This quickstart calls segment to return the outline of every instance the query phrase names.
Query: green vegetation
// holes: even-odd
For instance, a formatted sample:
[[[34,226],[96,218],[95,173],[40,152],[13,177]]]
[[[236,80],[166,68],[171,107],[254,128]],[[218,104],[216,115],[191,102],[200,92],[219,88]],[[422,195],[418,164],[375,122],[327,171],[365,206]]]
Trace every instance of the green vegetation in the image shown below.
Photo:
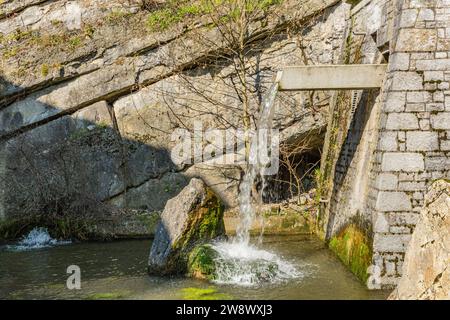
[[[137,217],[140,222],[147,227],[148,230],[153,232],[155,230],[160,218],[159,214],[157,212],[149,213],[144,212],[144,213],[138,215]]]
[[[236,0],[201,0],[193,2],[189,1],[175,1],[173,0],[168,2],[166,6],[150,13],[147,19],[147,26],[150,31],[159,31],[164,30],[175,24],[185,20],[187,18],[200,16],[213,13],[218,8],[227,4],[231,9],[227,14],[229,19],[239,17],[240,11],[236,4]],[[283,0],[251,0],[247,2],[246,11],[250,13],[259,10],[266,10],[273,5],[280,4]],[[224,21],[223,16],[220,21]]]
[[[49,66],[47,64],[43,64],[41,67],[41,73],[43,77],[46,77],[49,73]]]
[[[81,38],[78,36],[72,36],[74,37],[70,37],[68,41],[69,47],[72,49],[74,49],[80,46],[82,42]]]
[[[180,291],[182,291],[183,299],[186,300],[231,300],[232,298],[230,295],[222,293],[217,292],[217,291],[218,290],[213,287],[208,287],[210,288],[185,288]]]
[[[106,17],[106,21],[110,24],[117,24],[125,21],[126,19],[127,18],[133,14],[131,13],[126,11],[114,9],[112,11],[108,13]]]
[[[206,244],[206,245],[197,246],[191,251],[188,257],[188,275],[195,278],[199,279],[203,279],[212,280],[215,278],[216,267],[214,259],[217,257],[217,253],[210,245]]]
[[[352,7],[353,7],[360,3],[362,0],[347,0],[346,2],[352,5]]]
[[[3,55],[2,55],[4,59],[8,59],[14,57],[18,54],[18,48],[14,47],[7,49],[3,52]]]
[[[353,273],[362,281],[366,283],[368,276],[367,270],[371,263],[371,259],[372,255],[370,242],[367,236],[361,231],[354,224],[350,224],[336,236],[331,239],[329,243],[330,248],[340,259],[344,264],[348,266]]]
[[[90,295],[85,298],[88,300],[114,300],[123,299],[127,297],[130,293],[128,291],[125,291],[121,292],[113,292],[101,293],[97,293]]]

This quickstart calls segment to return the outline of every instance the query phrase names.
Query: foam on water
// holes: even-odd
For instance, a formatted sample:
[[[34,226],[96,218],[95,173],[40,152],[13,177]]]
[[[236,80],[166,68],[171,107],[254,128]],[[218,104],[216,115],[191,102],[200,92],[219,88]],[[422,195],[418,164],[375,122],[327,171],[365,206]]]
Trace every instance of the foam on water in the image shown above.
[[[251,286],[266,283],[279,283],[294,278],[301,278],[302,274],[290,263],[284,260],[277,255],[268,251],[260,249],[252,245],[236,242],[222,242],[213,244],[213,248],[218,252],[218,256],[215,260],[217,267],[214,282],[222,284],[230,284],[246,286]]]
[[[28,235],[23,237],[16,245],[8,245],[6,250],[15,251],[25,251],[37,249],[45,248],[57,245],[61,245],[70,244],[72,241],[59,241],[51,237],[46,228],[38,227],[30,231]]]

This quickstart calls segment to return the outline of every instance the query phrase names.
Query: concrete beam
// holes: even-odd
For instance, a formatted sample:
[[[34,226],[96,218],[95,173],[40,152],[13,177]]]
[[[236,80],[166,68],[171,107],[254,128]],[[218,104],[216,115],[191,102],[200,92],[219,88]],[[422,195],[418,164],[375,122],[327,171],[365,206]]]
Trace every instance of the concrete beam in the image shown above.
[[[354,90],[376,88],[380,88],[384,79],[387,68],[387,64],[381,64],[377,65],[334,65],[296,66],[286,67],[281,70],[277,77],[279,81],[279,89],[282,91],[296,90],[297,91],[323,90]]]

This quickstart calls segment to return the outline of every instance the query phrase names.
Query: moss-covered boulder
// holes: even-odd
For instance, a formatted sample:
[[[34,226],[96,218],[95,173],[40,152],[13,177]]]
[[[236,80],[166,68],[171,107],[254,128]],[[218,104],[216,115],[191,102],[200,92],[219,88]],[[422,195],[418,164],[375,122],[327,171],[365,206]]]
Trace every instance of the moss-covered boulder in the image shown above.
[[[225,236],[225,229],[223,219],[224,208],[220,200],[211,189],[206,186],[202,180],[194,178],[190,182],[178,195],[168,201],[161,216],[161,220],[157,228],[150,254],[148,266],[149,274],[158,275],[185,274],[188,270],[188,257],[194,248],[217,238]]]

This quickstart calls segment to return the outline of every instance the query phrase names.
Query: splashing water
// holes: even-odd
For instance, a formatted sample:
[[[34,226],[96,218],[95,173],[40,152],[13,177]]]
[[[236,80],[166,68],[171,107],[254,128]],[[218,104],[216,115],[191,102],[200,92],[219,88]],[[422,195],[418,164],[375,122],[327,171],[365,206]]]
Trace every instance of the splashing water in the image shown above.
[[[29,250],[45,248],[57,245],[71,244],[71,241],[59,241],[52,238],[49,234],[47,228],[38,227],[30,231],[28,235],[23,237],[18,243],[17,245],[8,245],[7,249],[11,251],[25,251]]]
[[[262,250],[248,244],[236,242],[223,242],[212,245],[214,249],[219,254],[215,261],[217,267],[214,282],[221,284],[235,284],[245,286],[257,285],[263,283],[275,283],[284,281],[288,279],[296,278],[300,278],[302,275],[292,264],[282,259],[275,254],[268,251]]]
[[[247,169],[239,188],[239,204],[241,219],[236,231],[236,237],[229,242],[216,243],[212,245],[219,255],[215,260],[217,266],[215,282],[221,283],[243,285],[254,285],[266,282],[274,283],[293,278],[298,278],[302,275],[293,265],[279,257],[275,254],[258,248],[250,244],[250,229],[256,216],[253,197],[257,198],[258,203],[262,203],[262,197],[265,187],[265,174],[268,162],[262,159],[267,156],[269,146],[267,142],[272,126],[275,100],[278,90],[278,82],[275,82],[269,90],[262,102],[256,135],[252,136]],[[261,182],[259,191],[253,188],[257,181]]]

